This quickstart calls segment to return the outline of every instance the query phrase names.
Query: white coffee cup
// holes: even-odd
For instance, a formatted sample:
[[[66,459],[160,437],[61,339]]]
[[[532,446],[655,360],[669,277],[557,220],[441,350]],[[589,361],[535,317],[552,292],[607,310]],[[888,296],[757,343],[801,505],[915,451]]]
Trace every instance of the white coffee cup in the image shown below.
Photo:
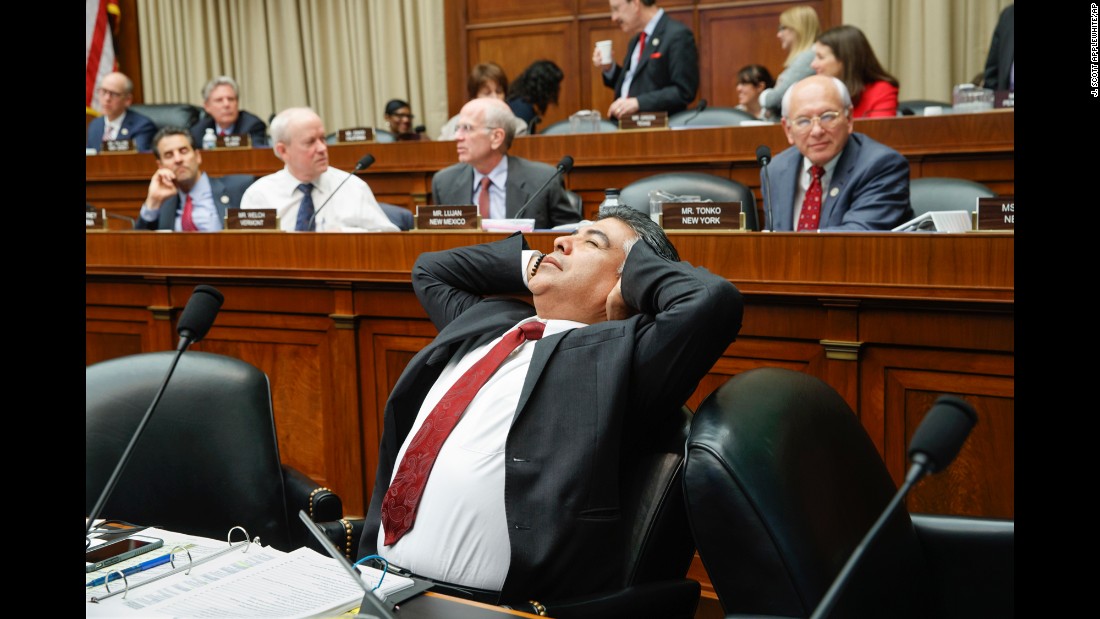
[[[596,47],[599,51],[601,56],[601,64],[608,65],[613,63],[612,54],[612,41],[609,40],[596,41]]]

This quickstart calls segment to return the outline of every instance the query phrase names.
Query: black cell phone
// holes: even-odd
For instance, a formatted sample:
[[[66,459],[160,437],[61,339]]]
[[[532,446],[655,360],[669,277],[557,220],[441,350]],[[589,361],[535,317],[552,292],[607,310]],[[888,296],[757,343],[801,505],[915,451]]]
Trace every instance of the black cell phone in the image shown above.
[[[139,535],[132,535],[123,539],[99,544],[91,547],[86,552],[86,573],[98,570],[103,568],[163,546],[163,539]]]

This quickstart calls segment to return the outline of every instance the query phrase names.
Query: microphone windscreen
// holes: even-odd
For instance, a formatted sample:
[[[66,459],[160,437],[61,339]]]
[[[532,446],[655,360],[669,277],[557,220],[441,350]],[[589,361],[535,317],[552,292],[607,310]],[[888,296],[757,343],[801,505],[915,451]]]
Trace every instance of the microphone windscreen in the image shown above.
[[[563,173],[569,173],[574,165],[574,161],[572,157],[568,155],[566,155],[559,161],[558,168]]]
[[[414,132],[419,134],[420,133],[425,133],[426,131],[426,126],[424,125],[418,125],[414,128]]]
[[[177,323],[177,331],[181,338],[186,338],[192,342],[198,342],[207,334],[224,300],[222,293],[212,286],[206,285],[197,285],[194,290]]]
[[[362,158],[358,162],[354,170],[361,170],[366,168],[370,166],[375,162],[375,158],[372,154],[368,153]]]
[[[757,162],[761,165],[765,165],[770,163],[771,157],[771,153],[770,148],[766,145],[759,145],[756,150],[756,154]]]
[[[917,453],[924,454],[928,460],[927,465],[928,470],[933,473],[944,469],[954,460],[977,420],[977,414],[973,407],[963,399],[948,395],[941,395],[927,413],[915,432],[910,443],[908,454],[911,460]]]
[[[701,99],[698,105],[697,106],[697,111],[702,112],[700,111],[704,111],[707,107],[708,103],[706,99]]]

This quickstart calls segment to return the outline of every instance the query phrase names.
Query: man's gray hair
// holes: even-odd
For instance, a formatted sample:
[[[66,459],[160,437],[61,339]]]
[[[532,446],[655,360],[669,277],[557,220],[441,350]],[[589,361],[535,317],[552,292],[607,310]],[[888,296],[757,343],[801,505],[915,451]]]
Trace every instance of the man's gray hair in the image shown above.
[[[275,116],[270,125],[270,133],[273,145],[279,143],[288,144],[291,138],[290,134],[289,127],[293,121],[300,120],[311,117],[320,117],[313,109],[308,107],[294,107],[284,110]]]
[[[231,87],[235,96],[239,98],[239,88],[237,82],[232,78],[226,75],[222,75],[211,80],[205,85],[202,91],[203,102],[208,100],[213,90],[220,85],[227,85]]]
[[[834,76],[830,78],[836,88],[843,104],[844,110],[850,114],[852,106],[851,98],[848,90],[844,82]],[[781,113],[783,118],[788,118],[790,100],[793,92],[798,83],[796,83],[787,89],[783,96],[781,106]]]
[[[500,128],[504,130],[505,134],[503,145],[505,153],[509,149],[515,136],[515,115],[508,106],[492,105],[488,105],[484,112],[484,122],[487,129]]]

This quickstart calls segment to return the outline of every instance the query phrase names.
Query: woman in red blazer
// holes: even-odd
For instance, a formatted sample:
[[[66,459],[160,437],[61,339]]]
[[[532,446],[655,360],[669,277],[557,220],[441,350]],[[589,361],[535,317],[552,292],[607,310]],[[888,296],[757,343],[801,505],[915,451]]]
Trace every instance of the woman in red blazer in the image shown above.
[[[898,97],[898,80],[883,69],[861,29],[848,25],[842,25],[823,32],[814,44],[815,57],[811,64],[816,73],[841,79],[849,90],[853,104],[853,118],[893,117],[897,115]]]

